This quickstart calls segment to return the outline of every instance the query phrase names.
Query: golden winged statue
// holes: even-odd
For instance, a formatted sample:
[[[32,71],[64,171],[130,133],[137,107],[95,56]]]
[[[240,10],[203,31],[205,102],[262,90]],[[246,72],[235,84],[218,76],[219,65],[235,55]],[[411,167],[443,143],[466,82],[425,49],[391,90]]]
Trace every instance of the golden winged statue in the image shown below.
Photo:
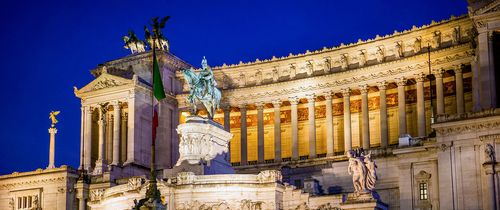
[[[49,117],[49,118],[51,121],[52,122],[51,127],[54,127],[57,122],[58,124],[58,119],[57,121],[56,116],[61,112],[59,111],[51,111]]]

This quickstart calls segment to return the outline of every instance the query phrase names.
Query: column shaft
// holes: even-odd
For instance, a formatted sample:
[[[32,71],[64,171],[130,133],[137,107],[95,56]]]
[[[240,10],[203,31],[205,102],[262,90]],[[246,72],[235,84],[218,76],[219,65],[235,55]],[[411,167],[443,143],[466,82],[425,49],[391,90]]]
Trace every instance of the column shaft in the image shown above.
[[[397,83],[398,87],[398,105],[399,125],[399,137],[401,137],[407,134],[406,117],[406,110],[405,91],[406,79],[404,78],[400,78]]]
[[[326,123],[327,139],[326,137],[327,145],[327,156],[333,156],[334,154],[334,148],[333,129],[333,117],[332,96],[332,92],[327,92],[326,94],[325,92],[326,104]]]
[[[436,78],[436,93],[437,101],[436,99],[437,105],[436,110],[438,115],[441,114],[445,114],[444,94],[443,77],[443,75],[444,71],[440,70],[439,70],[434,73],[434,74]]]
[[[362,112],[362,148],[365,149],[369,149],[370,147],[370,137],[369,118],[368,99],[368,85],[364,85],[360,87],[360,88],[362,100],[362,106],[361,104]]]
[[[351,124],[351,120],[350,101],[350,89],[348,88],[342,90],[344,106],[343,108],[344,110],[344,152],[346,153],[352,150],[352,141]]]
[[[50,135],[49,155],[49,164],[47,168],[48,169],[55,168],[55,134],[57,133],[57,129],[53,127],[51,128],[49,128],[48,131]]]
[[[84,110],[85,114],[84,139],[84,170],[90,171],[91,169],[91,154],[92,128],[92,111],[91,107],[85,105]]]
[[[223,107],[224,113],[224,129],[229,132],[230,130],[230,115],[231,107],[228,105],[227,105]]]
[[[424,92],[424,84],[423,84],[425,76],[422,74],[418,74],[420,75],[416,75],[416,79],[417,99],[417,115],[418,133],[418,137],[422,137],[426,136],[426,130],[425,111],[425,104],[424,99],[425,101]]]
[[[457,105],[456,109],[458,114],[461,114],[465,112],[464,101],[463,79],[462,69],[461,66],[459,66],[454,69],[455,73],[456,93],[456,105]]]
[[[130,97],[128,100],[128,115],[127,124],[128,124],[127,131],[127,158],[126,163],[132,163],[136,161],[135,152],[135,101],[135,97]]]
[[[246,105],[240,105],[240,111],[241,115],[240,117],[241,129],[240,133],[241,135],[240,139],[241,138],[240,144],[241,148],[240,157],[241,155],[241,162],[240,160],[241,165],[246,165],[248,164],[247,147],[247,132],[246,113]]]
[[[295,97],[288,99],[290,100],[291,108],[291,119],[292,139],[292,158],[293,160],[297,160],[299,159],[298,140],[298,110],[297,108],[299,100],[297,97]]]
[[[387,112],[386,93],[386,89],[387,85],[384,80],[384,82],[379,83],[378,88],[379,88],[380,106],[379,104],[380,112],[380,129],[381,147],[385,149],[388,145],[388,127]]]
[[[84,158],[84,128],[85,110],[83,106],[81,108],[81,125],[80,130],[81,128],[80,139],[80,160],[79,169],[83,169],[84,161],[83,156]]]
[[[121,118],[120,120],[121,115],[120,110],[120,106],[118,102],[115,102],[115,104],[113,104],[114,111],[113,116],[113,156],[112,165],[117,165],[119,164],[120,152],[120,127]]]
[[[316,136],[315,117],[315,96],[316,95],[312,94],[307,96],[308,104],[308,113],[309,129],[308,134],[309,132],[309,158],[316,158]]]
[[[256,104],[257,108],[257,121],[258,125],[257,125],[258,145],[258,163],[264,163],[264,126],[263,111],[264,103],[261,102]]]
[[[281,162],[281,115],[280,109],[281,101],[277,100],[275,100],[274,102],[273,100],[274,112],[274,134],[275,162]]]

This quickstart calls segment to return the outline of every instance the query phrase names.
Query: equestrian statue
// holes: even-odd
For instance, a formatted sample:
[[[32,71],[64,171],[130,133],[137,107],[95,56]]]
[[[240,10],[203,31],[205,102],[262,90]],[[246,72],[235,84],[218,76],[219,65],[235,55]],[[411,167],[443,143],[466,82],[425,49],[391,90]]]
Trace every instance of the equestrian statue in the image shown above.
[[[216,87],[217,83],[214,77],[212,69],[208,66],[207,61],[204,56],[201,65],[203,66],[197,75],[192,68],[187,69],[182,71],[184,77],[190,88],[189,94],[187,98],[193,109],[193,114],[197,114],[197,104],[201,102],[207,110],[209,119],[213,119],[214,115],[220,104],[221,94],[220,90]]]

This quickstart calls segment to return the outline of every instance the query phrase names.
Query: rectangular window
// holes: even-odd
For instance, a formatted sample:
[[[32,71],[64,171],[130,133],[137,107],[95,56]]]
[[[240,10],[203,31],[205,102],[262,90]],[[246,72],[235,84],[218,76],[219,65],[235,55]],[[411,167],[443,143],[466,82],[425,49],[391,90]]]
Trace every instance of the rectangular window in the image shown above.
[[[294,183],[295,187],[299,188],[300,190],[302,187],[302,182],[299,178],[298,180],[294,180]]]
[[[428,188],[427,183],[424,182],[419,184],[419,194],[420,200],[428,200]]]

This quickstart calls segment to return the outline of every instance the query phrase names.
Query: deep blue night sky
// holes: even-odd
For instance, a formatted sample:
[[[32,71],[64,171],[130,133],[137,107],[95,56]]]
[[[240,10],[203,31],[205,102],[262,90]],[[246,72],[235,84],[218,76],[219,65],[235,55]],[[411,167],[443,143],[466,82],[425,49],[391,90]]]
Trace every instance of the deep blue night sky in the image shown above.
[[[51,110],[61,110],[56,139],[56,165],[66,164],[77,168],[79,161],[80,119],[80,102],[73,94],[73,86],[82,87],[93,79],[88,71],[101,63],[127,55],[121,38],[129,29],[133,29],[142,37],[142,27],[154,16],[171,16],[164,33],[171,43],[171,52],[197,67],[203,55],[207,56],[210,65],[215,66],[224,63],[234,63],[285,55],[334,46],[342,42],[346,43],[373,38],[377,34],[383,35],[421,25],[466,13],[466,1],[448,0],[430,0],[382,1],[378,0],[356,1],[312,0],[306,1],[292,0],[280,1],[258,0],[238,1],[234,0],[194,1],[181,0],[147,1],[108,0],[104,1],[28,1],[2,0],[0,4],[0,68],[2,79],[0,83],[1,92],[0,109],[2,113],[0,128],[0,175],[17,171],[27,171],[46,167],[48,162],[49,135],[47,130],[51,124],[48,115]]]

